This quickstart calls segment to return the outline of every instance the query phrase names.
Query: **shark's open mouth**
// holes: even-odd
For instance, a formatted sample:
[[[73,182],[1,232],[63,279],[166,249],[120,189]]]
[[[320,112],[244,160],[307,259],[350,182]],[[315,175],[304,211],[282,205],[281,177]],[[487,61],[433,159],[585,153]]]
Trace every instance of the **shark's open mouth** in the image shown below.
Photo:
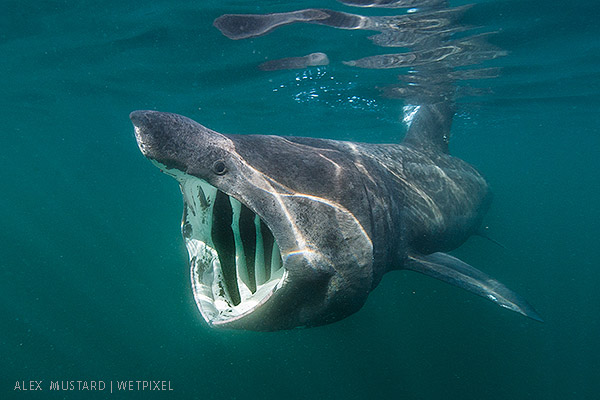
[[[269,298],[282,284],[286,275],[279,247],[271,231],[258,215],[240,201],[202,180],[189,175],[177,175],[184,201],[184,212],[182,222],[182,230],[189,256],[191,271],[191,279],[195,300],[205,320],[212,324],[222,324],[239,318],[250,313]]]

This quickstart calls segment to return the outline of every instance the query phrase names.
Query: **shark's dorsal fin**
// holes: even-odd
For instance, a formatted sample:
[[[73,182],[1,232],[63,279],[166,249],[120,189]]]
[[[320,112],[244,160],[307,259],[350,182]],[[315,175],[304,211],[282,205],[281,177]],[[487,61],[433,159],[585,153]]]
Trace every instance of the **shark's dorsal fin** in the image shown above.
[[[427,104],[414,107],[407,106],[408,112],[404,119],[408,125],[408,129],[405,137],[403,143],[417,149],[424,150],[431,150],[444,153],[448,153],[448,145],[452,120],[454,113],[453,103],[450,101],[445,101],[433,104]]]
[[[539,314],[535,310],[525,299],[495,279],[460,260],[445,253],[439,252],[427,255],[410,254],[404,268],[425,274],[456,286],[460,287],[480,296],[484,297],[494,302],[503,307],[522,314],[528,317],[541,322],[543,321]]]

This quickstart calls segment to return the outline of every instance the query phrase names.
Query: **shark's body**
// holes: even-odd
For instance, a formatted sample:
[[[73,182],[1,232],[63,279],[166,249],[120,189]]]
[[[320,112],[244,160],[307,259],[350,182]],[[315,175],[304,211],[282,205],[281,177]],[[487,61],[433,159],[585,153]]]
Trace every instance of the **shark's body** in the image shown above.
[[[479,229],[492,197],[483,176],[467,163],[448,154],[448,138],[452,112],[446,104],[424,106],[417,111],[404,141],[399,144],[369,144],[310,138],[251,135],[222,135],[179,115],[149,111],[138,111],[131,114],[139,146],[143,153],[180,182],[185,204],[182,229],[190,255],[192,281],[196,301],[206,321],[213,326],[238,329],[271,330],[326,324],[343,318],[359,310],[386,272],[398,269],[415,270],[464,288],[539,321],[539,316],[526,301],[500,283],[458,259],[441,252],[456,248]]]

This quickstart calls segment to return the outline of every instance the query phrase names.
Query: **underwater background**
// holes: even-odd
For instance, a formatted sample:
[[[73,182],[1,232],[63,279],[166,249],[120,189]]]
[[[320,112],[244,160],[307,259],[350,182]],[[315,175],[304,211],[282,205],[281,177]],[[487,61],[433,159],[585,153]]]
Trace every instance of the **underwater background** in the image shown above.
[[[394,82],[399,71],[355,69],[340,62],[383,52],[366,39],[372,32],[337,30],[326,26],[299,24],[282,27],[269,35],[241,41],[228,40],[211,23],[224,13],[269,13],[316,7],[369,15],[389,15],[399,11],[352,8],[333,0],[295,1],[0,1],[0,222],[0,398],[100,398],[263,399],[286,398],[360,399],[369,398],[435,399],[597,399],[600,392],[600,162],[600,4],[595,0],[477,1],[463,22],[498,32],[488,40],[509,54],[485,64],[503,69],[500,77],[475,83],[491,91],[460,100],[452,130],[451,153],[478,167],[494,189],[494,203],[485,221],[489,234],[506,248],[476,236],[452,253],[501,281],[530,301],[546,321],[541,324],[452,286],[412,272],[398,271],[387,274],[359,313],[329,326],[269,333],[209,330],[193,301],[185,248],[180,231],[182,200],[176,181],[160,172],[139,153],[128,114],[139,108],[181,113],[221,133],[297,135],[370,142],[397,142],[403,137],[402,102],[382,97],[378,88]],[[49,381],[169,380],[171,392],[48,392]],[[265,73],[256,67],[265,60],[318,52],[327,52],[331,65]],[[42,393],[15,391],[15,382],[44,381]],[[452,7],[467,1],[450,1]]]

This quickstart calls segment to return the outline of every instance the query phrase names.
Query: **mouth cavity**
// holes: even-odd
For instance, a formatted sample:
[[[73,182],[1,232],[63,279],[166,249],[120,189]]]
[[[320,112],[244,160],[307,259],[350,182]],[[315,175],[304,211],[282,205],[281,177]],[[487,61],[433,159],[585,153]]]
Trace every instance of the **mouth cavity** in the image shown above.
[[[195,300],[205,320],[211,324],[221,324],[237,319],[252,312],[269,298],[280,287],[287,275],[279,248],[271,231],[256,213],[236,199],[219,190],[201,179],[187,175],[177,176],[184,199],[184,210],[182,222],[182,232],[189,255],[193,291]]]

